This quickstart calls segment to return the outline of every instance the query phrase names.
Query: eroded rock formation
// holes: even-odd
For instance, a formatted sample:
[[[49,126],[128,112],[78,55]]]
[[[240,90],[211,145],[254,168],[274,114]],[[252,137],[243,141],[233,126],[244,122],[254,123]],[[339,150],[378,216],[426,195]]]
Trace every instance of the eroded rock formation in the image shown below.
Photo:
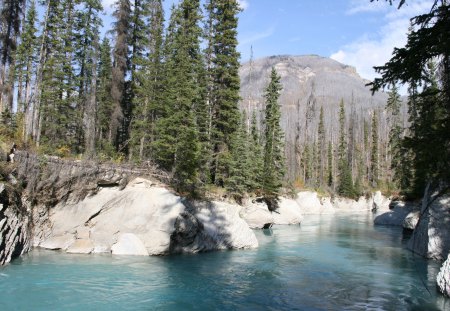
[[[15,258],[25,253],[30,249],[31,231],[31,221],[30,210],[25,206],[22,203],[19,191],[9,184],[5,183],[0,183],[0,265],[6,264]]]

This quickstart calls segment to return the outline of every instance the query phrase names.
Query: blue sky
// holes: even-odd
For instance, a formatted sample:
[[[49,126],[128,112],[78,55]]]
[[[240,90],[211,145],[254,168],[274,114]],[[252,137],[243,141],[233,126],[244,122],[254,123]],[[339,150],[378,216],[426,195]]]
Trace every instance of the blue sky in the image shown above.
[[[332,58],[349,65],[355,66],[359,74],[366,79],[373,79],[375,75],[372,66],[384,64],[390,57],[394,46],[399,47],[404,46],[410,18],[420,13],[424,13],[431,8],[431,0],[409,0],[407,5],[398,10],[396,6],[390,6],[383,0],[372,3],[368,0],[239,0],[243,10],[239,16],[238,38],[240,43],[238,47],[241,54],[241,62],[249,61],[252,46],[254,59],[267,56],[288,54],[295,55],[314,54]],[[179,0],[165,0],[164,4],[167,15],[170,11],[170,6]],[[111,4],[115,0],[103,0],[106,12],[111,12]],[[108,28],[110,20],[106,19],[104,26]]]

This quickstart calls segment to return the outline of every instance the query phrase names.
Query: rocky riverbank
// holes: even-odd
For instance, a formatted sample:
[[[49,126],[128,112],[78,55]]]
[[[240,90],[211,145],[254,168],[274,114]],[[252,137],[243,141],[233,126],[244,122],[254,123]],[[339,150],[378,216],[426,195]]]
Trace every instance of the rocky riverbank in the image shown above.
[[[440,187],[433,189],[427,188],[421,201],[422,202],[412,203],[397,202],[391,210],[382,214],[375,218],[374,223],[377,225],[388,225],[401,226],[406,230],[413,231],[408,243],[408,248],[415,253],[424,257],[436,260],[442,261],[447,258],[442,267],[440,272],[437,277],[437,284],[440,291],[450,297],[450,195],[443,193]]]
[[[259,245],[252,230],[275,224],[283,225],[300,224],[304,214],[319,214],[352,211],[366,212],[375,209],[386,209],[390,202],[378,192],[371,198],[355,201],[337,198],[319,198],[316,192],[302,191],[293,199],[281,198],[277,212],[270,212],[266,204],[250,198],[241,206],[231,202],[212,201],[196,202],[180,197],[162,182],[161,173],[151,168],[146,170],[120,166],[112,166],[42,157],[18,152],[15,174],[26,183],[16,205],[27,206],[26,212],[17,214],[12,205],[2,204],[2,216],[2,224],[8,221],[14,223],[15,229],[2,228],[0,232],[3,239],[7,238],[9,242],[2,246],[3,252],[9,255],[1,257],[4,263],[25,252],[32,246],[65,251],[72,253],[102,253],[144,255],[161,255],[184,252],[197,252],[221,249],[255,248]],[[18,232],[20,238],[12,237],[11,232]],[[28,230],[21,229],[19,225],[24,225]]]

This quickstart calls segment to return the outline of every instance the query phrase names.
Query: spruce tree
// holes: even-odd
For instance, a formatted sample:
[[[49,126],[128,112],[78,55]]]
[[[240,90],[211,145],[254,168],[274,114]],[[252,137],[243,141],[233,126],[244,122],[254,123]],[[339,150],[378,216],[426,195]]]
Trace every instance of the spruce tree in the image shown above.
[[[350,164],[348,160],[348,153],[347,155],[348,147],[346,134],[345,117],[345,109],[343,99],[340,103],[339,118],[339,125],[340,131],[339,136],[338,157],[338,161],[339,181],[337,190],[339,195],[346,197],[353,198],[354,196],[354,192],[352,174]]]
[[[97,147],[102,153],[111,155],[113,148],[113,141],[111,124],[114,108],[114,102],[111,95],[112,79],[112,64],[111,51],[112,49],[109,41],[107,37],[105,37],[100,46],[100,54],[98,66],[98,71],[97,78],[98,76],[97,89],[97,105],[98,109],[96,130],[97,132]]]
[[[378,114],[375,110],[373,113],[372,122],[372,130],[371,141],[372,145],[371,150],[371,159],[370,172],[371,170],[370,180],[372,187],[376,187],[378,185],[379,179],[379,152],[378,137],[379,139],[378,130]]]
[[[49,148],[48,152],[55,152],[59,147],[69,151],[76,144],[74,128],[79,122],[75,108],[73,93],[74,91],[74,74],[72,64],[73,50],[74,4],[67,0],[63,1],[49,0],[46,13],[47,19],[47,24],[42,41],[41,53],[42,75],[37,80],[41,79],[41,83],[36,85],[39,103],[35,108],[38,116],[34,121],[37,125],[35,137],[37,145],[43,144],[45,148]]]
[[[9,77],[13,77],[14,69],[14,57],[17,47],[17,38],[20,32],[22,17],[22,13],[25,4],[25,0],[3,0],[0,6],[1,27],[0,30],[0,112],[4,111],[7,106],[11,112],[13,107],[12,96],[11,97],[14,81]]]
[[[207,6],[210,27],[209,31],[210,33],[208,45],[211,47],[208,73],[207,75],[210,79],[208,97],[208,101],[211,113],[211,140],[213,156],[211,171],[211,178],[212,182],[218,185],[223,185],[229,173],[229,154],[232,137],[238,126],[239,122],[239,112],[238,107],[240,83],[239,74],[239,53],[237,50],[237,32],[238,20],[237,15],[240,11],[239,4],[237,0],[211,0]]]
[[[114,104],[114,108],[111,123],[111,134],[114,145],[118,151],[123,151],[125,141],[124,140],[123,126],[124,118],[123,106],[125,101],[126,81],[126,76],[129,70],[129,45],[130,35],[131,5],[129,0],[118,0],[115,4],[116,8],[113,14],[116,20],[114,24],[115,44],[113,51],[113,67],[112,74],[111,95]]]
[[[25,142],[27,142],[31,133],[31,126],[32,120],[31,116],[32,108],[29,104],[32,88],[32,80],[35,73],[34,67],[36,67],[38,48],[37,25],[37,15],[36,4],[34,0],[31,0],[29,4],[19,45],[16,54],[16,65],[15,63],[17,90],[17,111],[22,121],[22,136]]]
[[[75,66],[80,69],[77,75],[78,93],[78,102],[79,120],[82,120],[82,124],[79,124],[80,138],[84,140],[80,142],[79,150],[84,150],[88,157],[92,157],[95,152],[97,105],[97,61],[99,57],[99,29],[102,23],[98,13],[103,9],[100,0],[87,0],[81,2],[82,8],[77,12],[76,19],[76,35],[75,58]]]
[[[149,36],[146,46],[147,55],[140,54],[140,57],[135,59],[141,70],[134,70],[134,84],[133,107],[131,125],[131,146],[130,155],[140,160],[151,157],[151,145],[155,139],[155,124],[157,120],[161,115],[161,107],[163,100],[163,82],[164,78],[163,73],[163,49],[164,15],[162,0],[149,0],[147,5],[148,17],[148,23],[144,28],[148,29]]]
[[[226,182],[227,191],[236,199],[240,201],[245,192],[246,192],[252,187],[251,174],[251,168],[249,165],[250,154],[249,145],[249,137],[246,124],[247,118],[244,110],[238,130],[234,133],[231,145],[230,175]]]
[[[22,34],[20,39],[20,43],[17,49],[16,56],[16,64],[15,66],[18,89],[17,93],[18,111],[24,113],[31,93],[31,86],[33,71],[37,58],[37,47],[38,43],[36,23],[37,23],[37,15],[36,4],[34,0],[32,0],[28,6],[27,13]]]
[[[374,69],[381,74],[381,78],[376,78],[372,84],[373,91],[383,88],[394,83],[409,84],[412,89],[424,86],[423,92],[415,92],[414,100],[408,102],[411,119],[410,133],[409,137],[405,137],[405,142],[409,142],[410,154],[415,154],[414,171],[416,171],[416,181],[423,179],[418,177],[417,173],[424,172],[425,183],[431,182],[449,185],[450,181],[450,150],[449,145],[450,121],[450,55],[448,29],[450,22],[450,4],[446,1],[434,1],[428,13],[414,17],[411,21],[412,26],[407,39],[407,43],[404,48],[395,49],[392,58],[384,65]],[[440,71],[437,87],[430,89],[431,83],[428,64],[434,60],[438,60]],[[416,196],[423,192],[424,184],[419,182],[414,187]],[[422,129],[426,129],[420,136],[416,136],[416,128],[422,128],[419,124],[429,124]],[[419,111],[415,119],[414,110]],[[400,6],[404,4],[405,1],[401,1]],[[425,168],[421,168],[423,163]]]
[[[324,110],[322,105],[320,109],[320,110],[318,130],[317,150],[318,156],[318,168],[317,172],[318,176],[318,185],[322,187],[325,183],[325,175],[326,165],[325,161],[326,155],[326,140],[325,135],[324,114]]]
[[[279,77],[274,67],[272,69],[269,83],[265,91],[265,99],[266,105],[265,109],[264,134],[265,141],[264,148],[264,157],[263,176],[262,189],[263,195],[267,202],[272,202],[269,205],[269,209],[273,210],[277,207],[276,203],[282,186],[285,173],[284,140],[284,135],[280,125],[281,112],[278,101],[282,87]]]
[[[251,192],[255,192],[259,191],[262,187],[262,177],[264,165],[263,152],[260,135],[258,128],[257,122],[256,111],[253,111],[251,123],[250,133],[249,150],[249,154],[247,166],[249,167],[250,171],[249,182],[250,180],[249,189]]]
[[[166,84],[165,95],[166,105],[164,114],[158,122],[158,137],[154,144],[156,157],[161,165],[173,172],[175,186],[180,191],[187,191],[193,194],[199,185],[200,151],[199,133],[194,111],[202,98],[202,86],[198,83],[202,70],[202,56],[200,52],[200,40],[201,30],[199,26],[201,15],[199,0],[183,0],[172,13],[166,48],[168,52],[165,67],[168,83]]]
[[[333,169],[334,171],[333,164],[333,146],[331,140],[328,143],[328,155],[327,159],[328,163],[327,167],[328,167],[327,173],[328,171],[327,178],[327,185],[332,188],[334,189],[334,176]]]
[[[397,86],[394,84],[390,92],[389,93],[389,97],[387,101],[386,108],[390,115],[389,149],[391,157],[391,161],[390,165],[393,172],[393,180],[398,186],[401,179],[400,175],[401,157],[401,150],[402,130],[400,116],[400,111],[401,101]]]

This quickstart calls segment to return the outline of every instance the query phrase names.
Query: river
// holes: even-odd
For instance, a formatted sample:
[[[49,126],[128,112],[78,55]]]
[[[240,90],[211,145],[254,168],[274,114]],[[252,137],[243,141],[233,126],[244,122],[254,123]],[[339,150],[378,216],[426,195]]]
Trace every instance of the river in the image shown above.
[[[226,251],[189,255],[181,255],[162,257],[145,257],[98,255],[71,255],[59,252],[36,250],[0,269],[0,310],[194,310],[450,310],[450,300],[442,297],[436,292],[435,277],[439,269],[439,264],[413,255],[406,250],[401,228],[389,227],[373,227],[373,214],[344,214],[335,216],[307,216],[300,226],[277,226],[269,230],[254,231],[261,246],[254,250]]]

